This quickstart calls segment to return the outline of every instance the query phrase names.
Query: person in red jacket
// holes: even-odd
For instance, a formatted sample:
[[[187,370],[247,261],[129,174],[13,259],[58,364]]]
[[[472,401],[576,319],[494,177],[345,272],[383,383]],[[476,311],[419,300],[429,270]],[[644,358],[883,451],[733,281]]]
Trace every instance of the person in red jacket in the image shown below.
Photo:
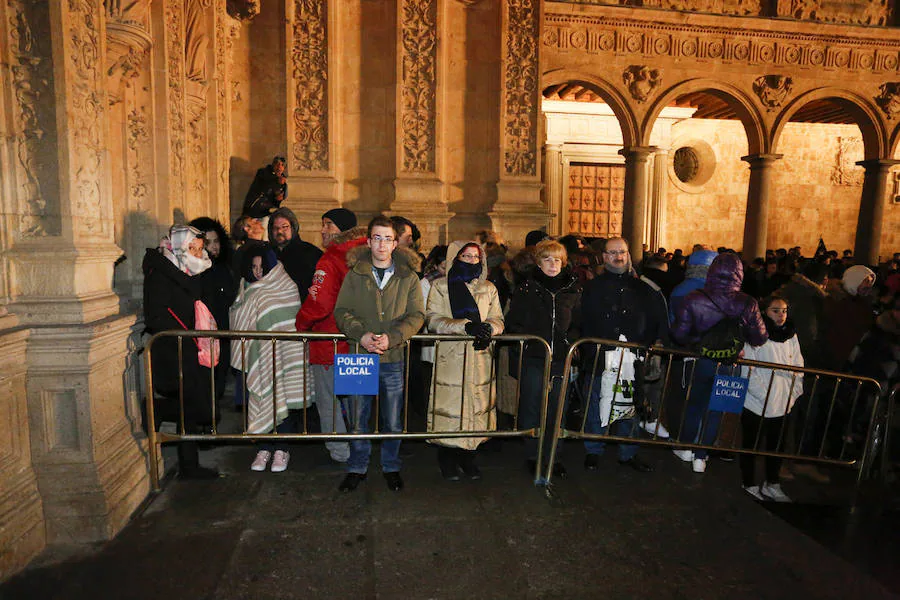
[[[316,332],[339,333],[334,316],[334,309],[337,297],[349,268],[345,256],[350,249],[366,244],[367,232],[365,227],[358,227],[355,214],[348,209],[336,208],[322,214],[322,240],[325,251],[317,263],[308,295],[296,317],[296,331],[301,332]],[[314,396],[320,419],[322,433],[346,433],[346,426],[334,390],[332,367],[334,360],[334,344],[330,341],[310,342],[310,369],[314,390]],[[333,460],[344,463],[349,459],[349,445],[345,442],[326,442],[326,446]],[[347,353],[349,349],[346,342],[338,343],[338,353]]]

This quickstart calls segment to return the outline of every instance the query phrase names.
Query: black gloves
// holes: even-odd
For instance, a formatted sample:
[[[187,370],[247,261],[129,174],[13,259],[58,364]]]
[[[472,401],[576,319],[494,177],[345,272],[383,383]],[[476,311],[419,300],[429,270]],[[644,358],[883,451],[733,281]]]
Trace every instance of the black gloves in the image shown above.
[[[479,328],[481,324],[470,321],[468,321],[464,327],[466,334],[472,336],[477,336]]]
[[[476,338],[473,344],[473,348],[476,350],[483,350],[489,347],[492,335],[492,328],[489,323],[481,322],[474,328],[477,331],[473,334]]]

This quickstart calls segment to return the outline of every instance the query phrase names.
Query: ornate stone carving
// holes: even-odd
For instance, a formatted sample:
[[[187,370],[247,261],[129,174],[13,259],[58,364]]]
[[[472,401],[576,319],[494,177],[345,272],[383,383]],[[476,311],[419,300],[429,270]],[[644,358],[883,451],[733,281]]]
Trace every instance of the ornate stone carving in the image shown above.
[[[327,18],[328,2],[321,0],[294,0],[294,16],[292,24],[291,57],[292,79],[295,90],[293,116],[293,136],[290,156],[291,168],[297,171],[327,171],[329,167],[328,144],[328,44]]]
[[[436,0],[402,0],[401,51],[400,121],[401,127],[402,160],[401,169],[406,172],[431,173],[435,172],[436,154],[435,126],[436,112],[436,57],[437,40],[436,21],[437,5]]]
[[[211,0],[188,0],[185,4],[185,75],[188,80],[206,84],[208,80],[207,57],[209,42],[209,36],[207,32],[206,11],[210,6]]]
[[[504,174],[510,176],[537,176],[538,67],[538,55],[537,40],[539,28],[539,9],[538,0],[507,0],[507,29],[504,33],[504,101],[505,109],[503,117],[504,139],[503,143],[504,161]]]
[[[107,10],[107,16],[109,20],[119,23],[133,25],[145,30],[149,29],[150,21],[150,7],[152,0],[103,0]]]
[[[216,126],[216,133],[218,192],[217,202],[219,206],[229,206],[229,172],[231,148],[231,105],[237,82],[230,81],[230,53],[233,42],[240,30],[240,22],[233,17],[230,8],[231,0],[217,0],[218,4],[216,8],[215,78],[217,111]],[[256,2],[256,13],[246,19],[251,19],[260,9]],[[247,6],[254,2],[246,2]]]
[[[184,26],[183,2],[176,0],[165,0],[167,76],[168,87],[167,96],[169,126],[169,195],[173,206],[180,206],[183,199],[183,189],[181,181],[185,167],[185,149],[184,145],[186,122],[185,117]]]
[[[74,175],[74,187],[71,191],[75,198],[73,213],[81,218],[77,219],[78,227],[89,235],[104,235],[108,231],[108,220],[100,218],[103,214],[101,185],[104,145],[101,130],[104,125],[107,100],[101,85],[102,80],[100,66],[101,55],[100,32],[101,7],[100,0],[67,0],[69,30],[67,36],[66,67],[72,75],[70,89],[72,110],[69,121],[72,134],[71,145],[71,171]]]
[[[882,26],[890,24],[892,9],[891,4],[883,0],[842,0],[838,2],[826,0],[778,0],[777,16],[806,20],[837,23]]]
[[[228,15],[235,19],[242,21],[249,21],[256,17],[260,11],[260,0],[227,0],[226,9]]]
[[[834,185],[859,187],[863,185],[865,170],[855,163],[863,158],[864,152],[863,141],[861,137],[838,137],[838,150],[835,157],[835,162],[832,168],[831,180]]]
[[[18,162],[17,179],[21,199],[19,233],[25,237],[59,234],[59,210],[56,200],[58,196],[58,176],[42,164],[41,157],[50,157],[55,153],[56,137],[55,117],[53,108],[54,96],[49,41],[47,36],[35,37],[34,31],[45,31],[49,28],[48,3],[22,0],[9,3],[9,58],[12,88],[15,101],[15,145]]]
[[[879,88],[879,95],[874,98],[878,105],[889,119],[893,119],[900,111],[900,82],[888,82],[883,84]]]
[[[642,6],[660,8],[683,11],[702,12],[746,16],[758,16],[762,14],[761,0],[643,0]]]
[[[771,111],[781,106],[788,95],[792,91],[793,81],[791,77],[780,75],[764,75],[757,78],[754,82],[753,89],[763,104],[770,111]]]
[[[726,27],[700,26],[678,23],[664,23],[578,14],[557,14],[547,12],[544,19],[543,45],[557,51],[632,56],[643,62],[659,55],[677,58],[724,60],[737,65],[769,65],[773,67],[798,67],[839,70],[850,73],[874,73],[897,72],[900,65],[900,41],[859,37],[849,41],[847,37],[745,28],[738,30]]]
[[[152,160],[152,148],[147,148],[150,141],[150,129],[147,118],[142,107],[137,107],[128,112],[126,125],[127,137],[126,141],[127,147],[127,158],[129,186],[129,193],[133,208],[139,211],[143,211],[150,192],[150,185],[147,178],[146,169],[147,163]]]
[[[658,88],[662,81],[661,71],[642,65],[631,65],[623,73],[623,80],[629,92],[634,99],[640,103],[645,102],[652,93]]]

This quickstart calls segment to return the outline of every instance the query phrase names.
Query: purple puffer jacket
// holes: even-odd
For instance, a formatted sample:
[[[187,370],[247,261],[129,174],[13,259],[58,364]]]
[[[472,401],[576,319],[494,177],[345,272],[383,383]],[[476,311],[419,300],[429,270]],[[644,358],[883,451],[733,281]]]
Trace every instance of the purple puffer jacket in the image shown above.
[[[723,311],[730,317],[738,317],[742,325],[746,341],[753,346],[759,346],[767,342],[768,336],[757,302],[750,296],[739,291],[743,278],[743,266],[739,257],[732,253],[722,253],[715,258],[709,268],[703,291],[696,290],[688,294],[678,308],[672,328],[672,337],[677,343],[688,346],[698,342],[702,334],[724,318]]]

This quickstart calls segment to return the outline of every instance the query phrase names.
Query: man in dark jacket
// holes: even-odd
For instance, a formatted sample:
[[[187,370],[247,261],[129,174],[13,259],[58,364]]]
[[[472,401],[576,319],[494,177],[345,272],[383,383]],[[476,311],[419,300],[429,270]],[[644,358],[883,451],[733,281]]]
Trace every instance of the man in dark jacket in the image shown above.
[[[587,283],[582,298],[582,336],[615,340],[623,335],[627,341],[647,345],[668,342],[668,319],[664,299],[651,287],[633,275],[631,259],[627,242],[622,238],[614,238],[607,241],[603,254],[604,272]],[[602,426],[600,402],[602,391],[602,374],[605,364],[605,352],[596,362],[598,370],[594,374],[585,432],[605,434],[609,426]],[[640,472],[651,472],[653,467],[637,458],[637,446],[632,444],[619,444],[619,462]],[[605,450],[605,442],[586,441],[585,469],[597,471],[600,456]],[[633,412],[630,416],[615,421],[615,435],[633,437],[636,429]],[[640,390],[642,380],[638,376],[634,383],[634,390]],[[642,368],[636,365],[636,376]],[[593,360],[586,364],[595,364]]]
[[[744,340],[753,346],[763,345],[769,338],[757,302],[750,296],[740,291],[743,278],[743,264],[735,253],[726,252],[718,255],[710,265],[704,287],[688,294],[677,310],[671,334],[675,342],[693,349],[706,333],[724,319],[737,319]],[[690,443],[696,443],[704,416],[706,423],[702,428],[703,436],[699,443],[710,445],[715,441],[722,416],[721,412],[707,410],[716,372],[721,375],[732,375],[732,369],[727,366],[717,367],[715,360],[699,359],[693,367],[686,359],[685,371],[693,374],[693,384],[679,441]],[[707,450],[674,450],[679,459],[692,463],[694,472],[701,473],[706,470]]]
[[[266,217],[280,207],[281,203],[286,199],[288,189],[285,170],[286,164],[285,158],[281,156],[276,156],[270,164],[265,167],[258,169],[245,198],[242,214],[251,216],[260,219]]]
[[[302,240],[299,235],[299,225],[296,217],[290,209],[283,207],[273,212],[269,221],[269,238],[275,249],[278,258],[291,278],[297,285],[302,302],[306,299],[309,288],[312,284],[316,264],[323,252],[315,246]]]

